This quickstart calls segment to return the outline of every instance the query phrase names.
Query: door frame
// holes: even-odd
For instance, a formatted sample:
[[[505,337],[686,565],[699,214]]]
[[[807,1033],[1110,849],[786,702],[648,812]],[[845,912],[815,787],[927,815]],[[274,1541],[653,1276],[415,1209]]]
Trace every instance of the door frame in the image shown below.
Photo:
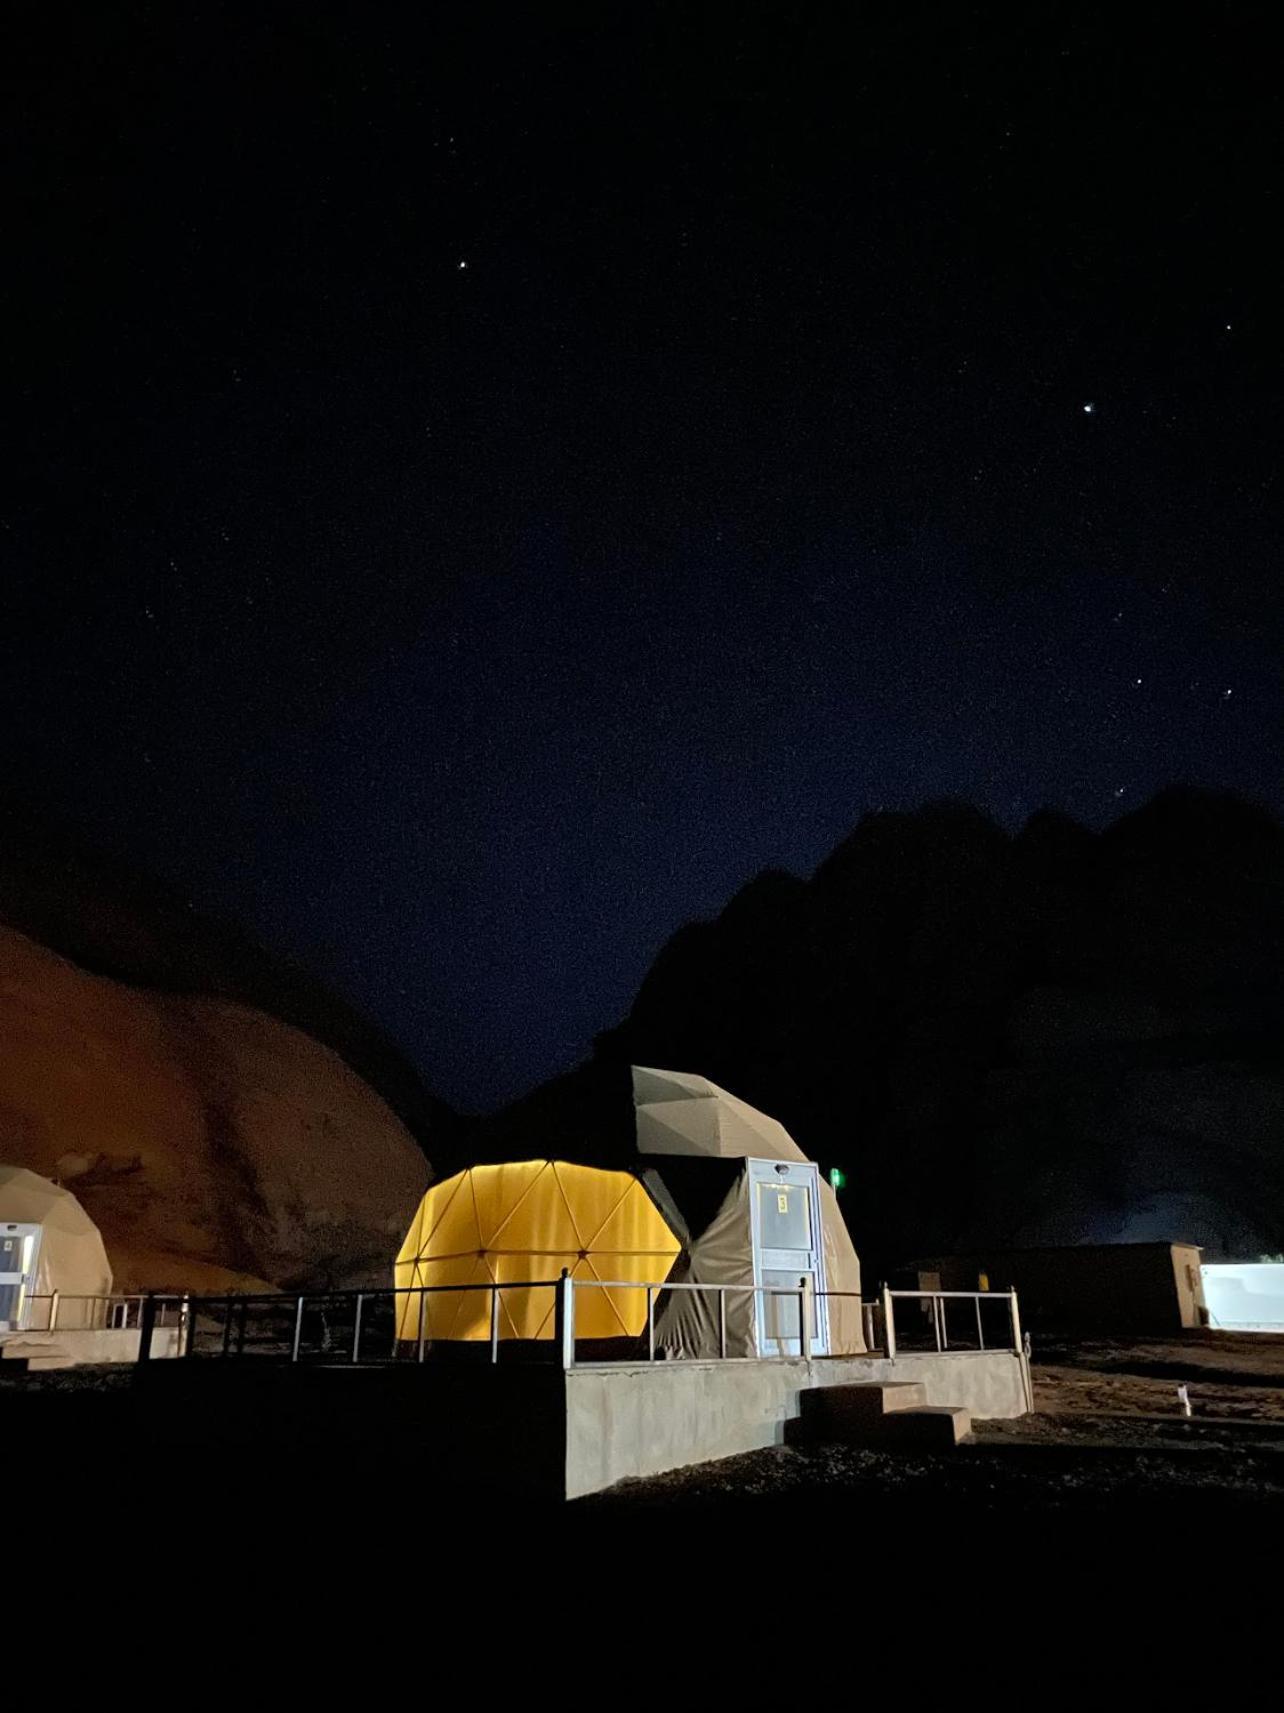
[[[794,1276],[809,1276],[815,1281],[808,1305],[808,1356],[821,1356],[829,1353],[829,1333],[823,1225],[823,1205],[820,1198],[819,1167],[813,1162],[747,1157],[745,1162],[749,1200],[749,1217],[755,1287],[764,1284],[764,1271],[794,1272]],[[761,1242],[757,1185],[767,1182],[809,1187],[812,1222],[811,1246],[807,1251],[767,1248]],[[755,1291],[754,1324],[758,1353],[763,1356],[800,1355],[798,1334],[780,1339],[766,1333],[766,1297],[761,1291]],[[798,1268],[797,1256],[806,1254],[807,1265]]]
[[[22,1252],[22,1272],[0,1274],[0,1278],[7,1287],[17,1287],[17,1319],[0,1321],[0,1328],[12,1331],[25,1331],[30,1315],[31,1300],[35,1290],[42,1234],[42,1228],[38,1223],[0,1221],[0,1236],[18,1238],[24,1245]]]

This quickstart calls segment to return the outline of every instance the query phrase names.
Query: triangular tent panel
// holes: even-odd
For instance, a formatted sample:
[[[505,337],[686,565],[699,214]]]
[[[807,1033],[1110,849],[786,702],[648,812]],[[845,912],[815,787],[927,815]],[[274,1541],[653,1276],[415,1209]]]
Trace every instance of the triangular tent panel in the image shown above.
[[[806,1156],[779,1122],[760,1112],[703,1077],[636,1066],[632,1071],[638,1153],[645,1154],[705,1155],[742,1158],[749,1157],[805,1161]]]

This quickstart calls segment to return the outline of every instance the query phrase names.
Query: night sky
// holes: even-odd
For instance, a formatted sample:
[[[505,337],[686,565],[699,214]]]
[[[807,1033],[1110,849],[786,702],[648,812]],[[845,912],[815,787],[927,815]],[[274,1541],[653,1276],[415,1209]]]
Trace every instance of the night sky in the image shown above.
[[[1012,827],[1046,803],[1100,826],[1172,780],[1236,788],[1284,809],[1278,536],[1281,319],[1278,72],[1263,8],[766,6],[232,5],[19,4],[7,12],[0,113],[7,140],[5,353],[13,440],[0,519],[0,776],[86,827],[95,839],[314,968],[389,1028],[436,1092],[466,1108],[492,1104],[571,1064],[622,1013],[664,938],[770,864],[808,872],[867,809],[964,795]]]

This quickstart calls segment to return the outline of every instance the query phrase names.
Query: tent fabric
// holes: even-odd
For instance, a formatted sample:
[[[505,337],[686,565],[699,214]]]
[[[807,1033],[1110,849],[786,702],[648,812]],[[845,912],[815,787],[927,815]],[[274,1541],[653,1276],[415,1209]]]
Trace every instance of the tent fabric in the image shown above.
[[[689,1249],[673,1275],[674,1279],[696,1284],[753,1286],[754,1280],[748,1172],[741,1169],[717,1214]],[[683,1291],[663,1294],[656,1316],[656,1348],[668,1356],[686,1358],[715,1358],[721,1351],[717,1295]],[[747,1290],[726,1295],[726,1355],[732,1358],[758,1355],[753,1293]]]
[[[743,1158],[750,1157],[802,1161],[807,1158],[782,1125],[703,1077],[636,1066],[632,1070],[637,1151],[643,1154],[697,1154]]]
[[[71,1191],[24,1168],[0,1164],[0,1224],[34,1224],[40,1227],[34,1294],[47,1297],[57,1291],[64,1299],[59,1318],[64,1328],[78,1325],[82,1316],[86,1325],[92,1324],[96,1307],[84,1300],[111,1294],[113,1276],[99,1230]]]
[[[637,1176],[555,1160],[529,1161],[472,1167],[428,1189],[395,1264],[397,1288],[412,1292],[422,1286],[514,1284],[498,1294],[500,1339],[550,1339],[554,1333],[554,1291],[517,1288],[517,1282],[555,1280],[565,1267],[576,1280],[605,1282],[623,1280],[660,1284],[667,1276],[681,1246]],[[646,1289],[591,1289],[576,1293],[576,1333],[582,1338],[639,1337],[646,1325]],[[490,1338],[490,1289],[423,1295],[425,1337],[469,1341]],[[398,1301],[398,1330],[402,1339],[418,1338],[421,1299],[409,1294]]]
[[[702,1076],[635,1066],[632,1073],[639,1154],[753,1158],[805,1162],[807,1157],[782,1125]],[[743,1169],[708,1226],[688,1243],[683,1263],[673,1276],[694,1283],[751,1286],[754,1282],[748,1175]],[[820,1211],[827,1292],[853,1294],[828,1296],[829,1349],[832,1354],[861,1354],[866,1350],[860,1301],[860,1265],[831,1185],[820,1179]],[[716,1356],[721,1348],[716,1297],[693,1292],[670,1292],[657,1318],[657,1346],[677,1356]],[[757,1320],[750,1292],[728,1294],[726,1313],[727,1355],[752,1357],[757,1351]]]
[[[672,1280],[702,1284],[751,1286],[755,1283],[750,1219],[750,1182],[748,1170],[741,1170],[715,1216],[674,1269]],[[821,1178],[819,1186],[828,1322],[828,1351],[832,1356],[866,1353],[862,1315],[860,1266],[832,1187]],[[712,1293],[677,1291],[662,1294],[656,1314],[656,1347],[673,1357],[710,1359],[721,1351],[717,1297]],[[726,1356],[751,1357],[759,1355],[754,1295],[748,1290],[726,1294]]]
[[[861,1274],[860,1263],[832,1186],[822,1176],[819,1180],[822,1230],[827,1290],[832,1294],[827,1298],[829,1329],[829,1350],[833,1355],[864,1354],[866,1349],[861,1298]]]

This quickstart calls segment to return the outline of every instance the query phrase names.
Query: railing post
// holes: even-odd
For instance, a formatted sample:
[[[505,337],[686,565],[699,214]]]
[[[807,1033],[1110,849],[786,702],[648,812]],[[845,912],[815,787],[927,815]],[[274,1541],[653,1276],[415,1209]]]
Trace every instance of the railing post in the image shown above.
[[[499,1346],[499,1283],[493,1283],[491,1287],[490,1318],[490,1337],[491,1359],[492,1366],[498,1363]]]
[[[727,1353],[726,1322],[726,1290],[720,1287],[717,1292],[719,1309],[719,1351],[720,1359],[725,1360]]]
[[[888,1287],[884,1285],[882,1291],[884,1326],[884,1340],[886,1348],[886,1355],[889,1360],[894,1360],[896,1356],[896,1338],[894,1320],[894,1300]]]
[[[932,1295],[932,1314],[936,1352],[941,1353],[945,1347],[944,1307],[942,1298],[938,1295]]]
[[[569,1269],[563,1268],[555,1289],[555,1338],[563,1370],[569,1370],[575,1365],[575,1326],[574,1283],[570,1275]]]
[[[232,1330],[234,1311],[234,1298],[229,1295],[225,1301],[225,1317],[224,1332],[222,1344],[222,1355],[226,1357],[231,1353]]]
[[[648,1362],[654,1362],[655,1356],[654,1321],[654,1288],[649,1283],[646,1288],[647,1318]]]
[[[291,1356],[292,1363],[297,1363],[300,1358],[300,1353],[305,1301],[301,1292],[296,1299],[296,1304]]]
[[[981,1297],[978,1293],[974,1299],[978,1338],[978,1349],[984,1351],[985,1347],[984,1342],[981,1302]]]
[[[1012,1289],[1008,1292],[1010,1309],[1013,1348],[1020,1365],[1027,1410],[1033,1412],[1034,1408],[1033,1384],[1028,1343],[1028,1334],[1023,1336],[1021,1326],[1017,1294],[1016,1290]]]
[[[353,1365],[359,1362],[359,1352],[364,1293],[357,1291],[355,1301],[353,1339],[351,1358]]]
[[[427,1290],[421,1285],[419,1292],[419,1303],[417,1337],[417,1363],[423,1363],[425,1354],[426,1316]]]
[[[54,1331],[57,1327],[60,1297],[60,1293],[56,1288],[51,1294],[48,1321],[48,1330]]]
[[[156,1300],[154,1294],[149,1292],[143,1297],[140,1312],[138,1362],[142,1363],[150,1359],[153,1332],[156,1318]]]
[[[806,1358],[809,1353],[807,1303],[807,1282],[805,1276],[799,1278],[799,1328],[800,1358]]]

